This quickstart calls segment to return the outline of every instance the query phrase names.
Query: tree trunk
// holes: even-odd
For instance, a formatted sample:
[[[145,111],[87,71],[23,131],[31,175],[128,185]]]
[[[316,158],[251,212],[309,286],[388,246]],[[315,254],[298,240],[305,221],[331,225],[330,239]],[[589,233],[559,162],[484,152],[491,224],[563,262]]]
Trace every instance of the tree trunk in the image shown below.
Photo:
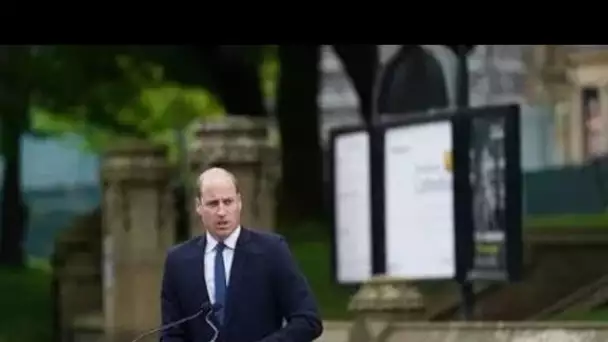
[[[317,97],[319,86],[319,76],[318,65],[320,58],[320,46],[286,45],[279,47],[280,75],[278,86],[277,118],[281,136],[282,170],[282,182],[279,197],[279,211],[281,220],[287,220],[291,222],[320,217],[323,212],[322,153],[321,154]]]
[[[27,46],[12,47],[0,46],[0,114],[2,119],[0,131],[0,138],[4,161],[4,175],[2,191],[2,197],[0,201],[0,265],[19,267],[25,266],[26,256],[24,250],[24,242],[26,235],[26,209],[21,188],[21,136],[29,127],[29,77],[28,72],[29,50]]]
[[[364,121],[369,124],[371,120],[373,105],[373,90],[379,63],[378,50],[378,45],[333,45],[334,50],[341,60],[345,70],[350,78],[359,98],[360,108],[360,113]]]
[[[254,60],[249,60],[245,55],[229,50],[225,50],[218,47],[200,47],[195,50],[201,61],[205,66],[210,81],[208,86],[216,95],[223,104],[228,114],[235,115],[242,115],[258,117],[264,117],[267,115],[262,88],[262,83],[258,66],[260,65]]]
[[[278,50],[281,68],[280,77],[277,87],[277,101],[276,112],[281,137],[282,171],[282,180],[278,198],[280,219],[286,218],[290,221],[314,218],[318,218],[323,212],[322,154],[321,154],[317,96],[319,88],[319,77],[318,66],[320,55],[319,46],[280,46]],[[216,46],[198,46],[190,50],[204,67],[199,71],[201,84],[218,96],[228,113],[233,115],[264,116],[268,114],[265,108],[258,65],[239,49],[222,49]]]
[[[1,132],[2,144],[5,164],[4,171],[4,176],[0,206],[0,225],[1,229],[0,242],[0,264],[13,267],[21,267],[25,265],[25,259],[24,242],[26,235],[26,213],[21,188],[21,179],[20,175],[21,171],[21,143],[20,139],[23,128],[23,123],[18,122],[23,119],[18,117],[3,120]]]

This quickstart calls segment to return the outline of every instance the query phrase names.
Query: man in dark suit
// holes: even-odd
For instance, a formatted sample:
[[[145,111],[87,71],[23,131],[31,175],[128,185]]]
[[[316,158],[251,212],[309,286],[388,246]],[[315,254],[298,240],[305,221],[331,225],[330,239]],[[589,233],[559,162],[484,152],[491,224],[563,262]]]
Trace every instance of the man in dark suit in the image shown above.
[[[299,270],[282,236],[248,229],[240,225],[241,197],[235,177],[225,169],[211,168],[201,174],[197,182],[199,193],[196,202],[196,209],[205,230],[205,234],[173,247],[167,254],[162,285],[162,324],[168,324],[197,313],[203,303],[213,303],[222,308],[216,312],[214,320],[219,330],[218,342],[310,342],[320,336],[323,328],[315,300],[306,280]],[[206,342],[212,340],[214,332],[202,315],[195,319],[163,332],[161,340],[167,342]]]

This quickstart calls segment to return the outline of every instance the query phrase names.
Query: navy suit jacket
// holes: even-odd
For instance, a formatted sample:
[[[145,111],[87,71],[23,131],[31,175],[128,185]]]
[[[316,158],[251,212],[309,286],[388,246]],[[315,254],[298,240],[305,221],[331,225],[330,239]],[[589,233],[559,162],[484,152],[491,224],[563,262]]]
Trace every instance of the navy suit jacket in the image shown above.
[[[247,229],[243,227],[236,244],[227,291],[224,325],[216,324],[220,331],[218,342],[309,342],[321,335],[323,328],[316,302],[309,286],[295,263],[285,239],[279,235]],[[203,303],[209,302],[204,275],[204,255],[206,238],[202,235],[171,248],[167,254],[162,284],[161,303],[163,325],[171,323],[196,313]],[[195,319],[163,332],[160,340],[164,342],[209,342],[213,336],[213,329],[205,322],[205,315],[201,315]]]

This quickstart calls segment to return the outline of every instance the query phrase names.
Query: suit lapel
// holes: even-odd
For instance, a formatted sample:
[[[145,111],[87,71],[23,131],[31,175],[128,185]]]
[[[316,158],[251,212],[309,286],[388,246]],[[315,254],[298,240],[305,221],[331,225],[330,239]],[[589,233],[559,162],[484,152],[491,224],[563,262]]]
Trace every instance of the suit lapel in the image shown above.
[[[233,306],[240,301],[237,298],[244,285],[241,279],[247,268],[247,262],[250,258],[250,252],[248,249],[248,244],[251,232],[246,229],[247,228],[242,227],[241,232],[236,244],[230,274],[229,283],[227,291],[225,319],[224,324],[226,326],[230,319]]]
[[[205,274],[205,257],[206,239],[204,233],[199,239],[197,246],[197,253],[194,261],[198,264],[196,269],[198,269],[200,278],[202,281],[201,285],[203,289],[202,294],[203,294],[202,303],[210,303],[210,296],[207,290],[207,284]]]

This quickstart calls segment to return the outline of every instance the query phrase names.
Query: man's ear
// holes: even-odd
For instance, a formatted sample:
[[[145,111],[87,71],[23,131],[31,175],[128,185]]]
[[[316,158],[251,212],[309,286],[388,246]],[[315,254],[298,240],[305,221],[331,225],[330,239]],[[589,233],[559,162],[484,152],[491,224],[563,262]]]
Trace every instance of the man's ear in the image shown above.
[[[238,201],[239,211],[242,210],[242,196],[240,192],[238,195]]]
[[[202,202],[199,196],[195,197],[195,209],[197,213],[201,214],[202,208]]]

